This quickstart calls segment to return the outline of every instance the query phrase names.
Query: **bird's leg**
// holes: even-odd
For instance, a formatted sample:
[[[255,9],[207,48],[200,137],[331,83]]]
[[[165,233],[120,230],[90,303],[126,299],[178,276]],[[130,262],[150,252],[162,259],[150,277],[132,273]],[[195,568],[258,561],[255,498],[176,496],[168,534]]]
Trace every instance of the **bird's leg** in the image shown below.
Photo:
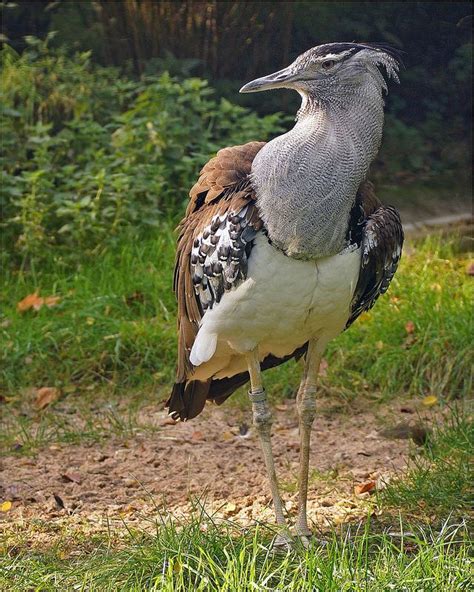
[[[307,523],[307,496],[309,469],[310,437],[312,425],[315,417],[316,409],[316,384],[322,352],[316,341],[310,341],[306,355],[304,373],[297,395],[297,407],[299,419],[300,447],[299,483],[298,506],[298,513],[296,525],[296,534],[302,538],[303,542],[307,542],[307,537],[312,535]]]
[[[283,511],[283,506],[281,497],[279,491],[271,443],[271,435],[272,415],[267,400],[266,393],[262,385],[260,364],[257,349],[247,354],[247,362],[250,376],[251,388],[249,392],[249,397],[252,404],[253,418],[253,422],[259,435],[271,491],[275,511],[276,521],[280,531],[275,540],[275,546],[288,546],[291,541]]]

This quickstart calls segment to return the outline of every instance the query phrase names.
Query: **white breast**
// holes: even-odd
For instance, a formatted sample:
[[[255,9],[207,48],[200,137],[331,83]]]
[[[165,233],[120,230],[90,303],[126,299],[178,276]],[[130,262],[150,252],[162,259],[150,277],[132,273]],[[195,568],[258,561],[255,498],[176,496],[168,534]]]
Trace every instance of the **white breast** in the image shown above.
[[[246,362],[242,354],[258,347],[261,360],[270,353],[279,357],[290,354],[310,339],[318,338],[328,341],[342,331],[349,316],[350,305],[359,274],[360,264],[360,249],[310,262],[291,259],[272,247],[264,234],[259,232],[249,258],[247,279],[235,289],[224,294],[220,302],[204,314],[199,331],[192,349],[190,359],[196,367],[195,378],[201,380],[214,376],[218,378],[233,375],[246,369]]]

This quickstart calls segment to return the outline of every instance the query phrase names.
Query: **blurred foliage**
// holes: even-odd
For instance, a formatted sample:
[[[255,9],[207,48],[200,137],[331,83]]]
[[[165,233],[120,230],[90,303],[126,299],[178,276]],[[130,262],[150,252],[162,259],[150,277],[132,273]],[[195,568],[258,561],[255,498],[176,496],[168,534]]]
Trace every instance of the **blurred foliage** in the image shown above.
[[[265,139],[281,130],[281,114],[262,117],[225,99],[216,99],[206,80],[189,78],[178,81],[167,73],[146,76],[133,80],[120,75],[117,69],[92,64],[89,51],[68,56],[63,49],[49,50],[50,34],[45,42],[28,37],[28,48],[20,55],[6,45],[2,51],[3,84],[1,91],[1,129],[4,149],[2,157],[3,179],[0,201],[3,217],[2,229],[5,245],[22,257],[40,259],[46,247],[65,248],[73,252],[78,248],[88,253],[115,238],[123,228],[155,226],[164,215],[174,215],[181,210],[198,171],[210,156],[223,146],[242,143],[251,139]]]
[[[406,68],[401,73],[402,85],[389,93],[383,146],[371,174],[377,183],[402,188],[405,183],[430,183],[468,195],[471,157],[470,127],[472,52],[469,3],[426,2],[384,3],[356,2],[218,2],[212,1],[142,2],[3,2],[4,25],[2,60],[1,118],[3,179],[0,197],[5,252],[14,254],[15,263],[41,258],[46,247],[95,253],[126,229],[142,233],[164,218],[179,216],[201,165],[221,147],[256,139],[265,140],[287,128],[291,119],[280,112],[295,113],[299,97],[292,91],[240,96],[236,91],[244,80],[279,69],[307,48],[322,42],[359,39],[388,42],[404,49]]]

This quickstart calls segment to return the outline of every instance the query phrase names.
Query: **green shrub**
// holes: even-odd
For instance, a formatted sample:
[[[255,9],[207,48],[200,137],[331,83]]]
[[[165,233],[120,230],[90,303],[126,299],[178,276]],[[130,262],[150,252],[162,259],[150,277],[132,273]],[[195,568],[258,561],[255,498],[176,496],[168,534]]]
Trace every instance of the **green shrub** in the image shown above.
[[[69,56],[60,49],[50,50],[47,43],[31,38],[28,49],[20,56],[7,46],[1,53],[3,71],[1,127],[4,148],[2,160],[3,176],[0,200],[3,214],[2,229],[7,250],[23,260],[40,259],[47,248],[54,248],[64,252],[95,252],[120,234],[124,228],[142,231],[150,226],[156,226],[164,214],[173,216],[180,212],[200,168],[220,147],[268,137],[281,131],[281,114],[263,117],[223,99],[217,101],[206,81],[196,78],[178,80],[165,73],[133,81],[120,76],[117,70],[92,65],[89,52]]]

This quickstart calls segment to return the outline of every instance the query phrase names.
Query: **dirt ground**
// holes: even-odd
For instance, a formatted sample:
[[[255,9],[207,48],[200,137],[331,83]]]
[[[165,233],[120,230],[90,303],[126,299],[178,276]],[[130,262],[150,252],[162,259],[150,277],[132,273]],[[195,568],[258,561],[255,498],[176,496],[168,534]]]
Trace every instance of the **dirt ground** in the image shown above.
[[[51,532],[67,526],[68,530],[85,527],[97,531],[108,529],[114,520],[142,527],[164,512],[174,517],[186,517],[197,499],[217,518],[231,518],[244,526],[259,521],[272,522],[272,512],[264,467],[257,436],[249,425],[250,413],[228,405],[222,407],[208,406],[200,417],[190,422],[173,425],[164,412],[150,407],[141,411],[159,427],[155,434],[140,435],[128,440],[113,438],[101,443],[76,445],[52,444],[31,457],[3,457],[0,478],[0,500],[12,500],[12,508],[0,518],[7,533],[23,533],[28,537],[33,525],[48,525],[43,539],[51,542]],[[313,427],[309,497],[309,518],[315,528],[321,529],[362,518],[371,509],[374,490],[382,488],[394,474],[405,467],[409,451],[415,445],[410,438],[420,439],[420,416],[415,405],[397,403],[378,408],[375,414],[368,404],[357,410],[335,410],[332,403],[321,401],[319,415]],[[296,511],[299,442],[295,402],[289,400],[274,409],[273,444],[278,475],[290,520]],[[359,484],[372,490],[358,495],[354,490]]]

